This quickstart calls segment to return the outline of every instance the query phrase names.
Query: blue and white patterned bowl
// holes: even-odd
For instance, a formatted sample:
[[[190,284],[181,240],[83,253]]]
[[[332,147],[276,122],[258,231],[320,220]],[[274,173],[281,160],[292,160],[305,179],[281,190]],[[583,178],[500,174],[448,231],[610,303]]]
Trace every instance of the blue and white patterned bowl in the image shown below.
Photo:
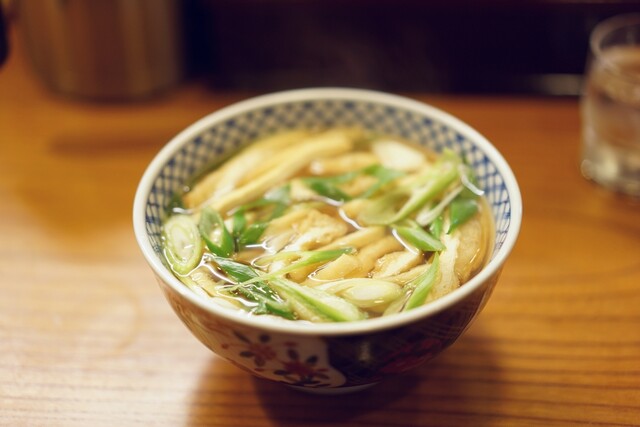
[[[153,270],[164,294],[178,316],[197,338],[216,353],[257,376],[318,392],[337,393],[353,391],[374,384],[389,375],[403,372],[429,360],[455,341],[485,305],[519,233],[522,214],[522,202],[516,179],[505,160],[483,136],[459,120],[431,106],[399,96],[365,90],[328,88],[289,91],[262,96],[238,103],[209,115],[190,126],[170,141],[152,161],[141,180],[135,199],[133,217],[135,233],[142,252]],[[160,246],[161,220],[173,194],[201,170],[232,150],[262,136],[282,130],[305,127],[311,128],[355,125],[385,134],[396,135],[438,151],[448,147],[462,155],[473,168],[491,206],[496,225],[495,246],[490,261],[479,274],[455,291],[420,308],[391,316],[348,323],[306,324],[248,315],[211,305],[183,285],[164,264]]]

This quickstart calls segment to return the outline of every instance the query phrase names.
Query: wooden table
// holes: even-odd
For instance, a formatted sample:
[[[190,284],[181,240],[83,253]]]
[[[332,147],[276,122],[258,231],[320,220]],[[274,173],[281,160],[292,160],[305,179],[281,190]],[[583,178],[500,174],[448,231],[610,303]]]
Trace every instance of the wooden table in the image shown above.
[[[310,396],[253,378],[212,353],[192,337],[167,306],[134,240],[131,218],[134,191],[146,165],[167,140],[191,122],[247,95],[214,93],[194,82],[156,100],[132,104],[92,104],[54,96],[37,83],[19,50],[14,52],[0,72],[0,426],[279,426],[283,425],[584,426],[640,426],[640,203],[612,195],[582,179],[578,171],[579,141],[578,103],[573,99],[443,97],[411,95],[457,115],[491,139],[511,164],[522,188],[525,212],[520,238],[491,301],[469,331],[451,348],[428,365],[359,394],[337,398]]]

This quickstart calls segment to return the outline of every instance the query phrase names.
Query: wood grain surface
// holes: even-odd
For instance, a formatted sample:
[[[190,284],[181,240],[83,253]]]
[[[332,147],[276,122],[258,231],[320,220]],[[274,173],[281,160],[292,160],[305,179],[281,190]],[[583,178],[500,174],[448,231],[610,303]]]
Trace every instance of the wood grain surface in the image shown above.
[[[445,97],[404,94],[430,103],[460,117],[489,138],[510,162],[522,188],[525,211],[521,235],[489,305],[465,335],[432,363],[359,394],[336,398],[311,396],[253,378],[212,353],[193,338],[167,306],[135,242],[130,219],[135,188],[147,164],[166,141],[191,122],[250,94],[216,92],[194,82],[156,99],[132,104],[97,104],[54,96],[38,82],[20,51],[15,49],[0,73],[0,426],[381,426],[640,426],[640,203],[613,195],[584,180],[579,173],[579,112],[577,99]]]

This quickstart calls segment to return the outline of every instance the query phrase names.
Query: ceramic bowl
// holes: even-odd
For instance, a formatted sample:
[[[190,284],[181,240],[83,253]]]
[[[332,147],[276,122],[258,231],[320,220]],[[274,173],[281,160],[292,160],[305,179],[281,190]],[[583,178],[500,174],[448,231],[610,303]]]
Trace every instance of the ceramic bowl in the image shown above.
[[[521,222],[522,208],[520,192],[512,171],[502,156],[484,137],[463,122],[436,108],[407,98],[367,90],[324,88],[288,91],[253,98],[219,110],[194,123],[170,141],[151,162],[140,182],[135,199],[133,217],[137,241],[167,300],[179,318],[204,345],[239,367],[259,377],[318,393],[339,393],[355,391],[376,383],[391,375],[402,373],[428,361],[456,341],[486,304],[498,279],[501,270],[516,241]],[[447,147],[461,154],[473,168],[489,202],[495,222],[495,246],[490,260],[480,273],[452,293],[414,310],[390,316],[347,323],[312,324],[253,316],[212,305],[182,284],[164,263],[160,244],[161,218],[174,193],[199,171],[230,151],[261,136],[283,130],[304,127],[328,127],[356,125],[385,134],[396,135],[439,151]]]

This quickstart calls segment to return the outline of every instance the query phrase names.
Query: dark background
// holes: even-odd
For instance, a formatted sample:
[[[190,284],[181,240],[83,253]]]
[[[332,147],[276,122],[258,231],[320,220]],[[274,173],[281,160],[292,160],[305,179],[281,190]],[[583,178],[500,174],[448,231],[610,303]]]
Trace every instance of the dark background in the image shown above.
[[[203,78],[216,90],[264,92],[311,86],[354,86],[389,91],[415,91],[436,93],[578,95],[587,58],[589,34],[597,23],[610,16],[626,13],[640,13],[640,0],[331,0],[177,0],[183,9],[180,19],[184,29],[186,61],[190,78]],[[0,65],[9,52],[0,13]]]
[[[186,12],[189,34],[192,69],[218,89],[233,89],[267,91],[309,86],[347,85],[394,91],[416,91],[452,93],[529,93],[559,95],[578,95],[587,55],[589,34],[598,21],[613,15],[640,11],[640,1],[464,0],[434,1],[403,0],[200,0],[190,2]]]

